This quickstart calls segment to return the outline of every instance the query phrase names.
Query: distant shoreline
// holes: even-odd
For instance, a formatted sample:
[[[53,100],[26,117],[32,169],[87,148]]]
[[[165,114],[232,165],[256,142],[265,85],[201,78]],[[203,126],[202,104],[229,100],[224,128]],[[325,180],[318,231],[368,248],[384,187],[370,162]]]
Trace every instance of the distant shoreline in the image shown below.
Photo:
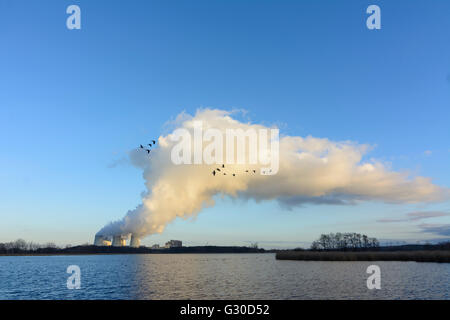
[[[276,253],[272,251],[265,251],[263,252],[175,252],[163,252],[155,253],[157,252],[147,253],[52,253],[34,253],[0,254],[0,257],[5,256],[72,256],[95,255],[143,255],[141,254],[150,255],[173,254],[244,254],[249,253],[253,254],[257,253],[261,254],[262,253],[268,254],[269,253]]]
[[[317,261],[403,261],[426,262],[450,263],[450,250],[444,250],[412,251],[352,251],[345,252],[339,251],[308,251],[280,251],[276,253],[276,259],[281,260]]]
[[[127,254],[192,254],[199,253],[203,254],[212,253],[268,253],[274,251],[267,251],[263,249],[248,247],[226,246],[205,246],[183,247],[164,248],[158,249],[153,249],[146,247],[133,248],[128,246],[126,247],[98,246],[91,245],[87,246],[78,246],[61,249],[57,248],[46,248],[33,251],[26,251],[4,252],[0,253],[0,256],[46,256],[69,255],[104,255]]]

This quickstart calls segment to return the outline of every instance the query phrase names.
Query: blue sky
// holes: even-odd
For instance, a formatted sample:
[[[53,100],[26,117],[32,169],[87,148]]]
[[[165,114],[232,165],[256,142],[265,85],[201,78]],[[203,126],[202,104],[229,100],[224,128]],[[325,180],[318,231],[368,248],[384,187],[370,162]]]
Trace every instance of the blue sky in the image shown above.
[[[123,162],[126,152],[141,142],[164,133],[164,124],[182,111],[194,113],[197,108],[245,109],[253,123],[280,124],[282,134],[323,137],[338,141],[351,140],[376,146],[369,156],[390,163],[395,170],[409,169],[412,173],[431,177],[436,184],[450,187],[450,104],[450,26],[449,1],[299,1],[26,1],[1,0],[0,5],[0,159],[0,242],[20,238],[41,242],[53,241],[62,244],[91,242],[96,231],[109,221],[120,218],[139,203],[144,186],[141,171]],[[265,247],[287,247],[310,242],[324,232],[347,231],[363,232],[382,239],[419,240],[436,238],[440,235],[422,232],[419,223],[449,225],[449,217],[432,218],[420,222],[378,223],[378,219],[403,216],[412,211],[450,211],[450,203],[403,205],[368,203],[356,206],[306,206],[287,211],[272,203],[237,202],[219,199],[216,207],[206,209],[193,221],[176,221],[162,234],[145,239],[145,244],[160,243],[173,238],[183,239],[186,244],[245,244],[256,241]],[[82,30],[66,29],[66,7],[72,4],[80,5],[82,15]],[[366,29],[366,7],[374,3],[381,7],[382,30]]]

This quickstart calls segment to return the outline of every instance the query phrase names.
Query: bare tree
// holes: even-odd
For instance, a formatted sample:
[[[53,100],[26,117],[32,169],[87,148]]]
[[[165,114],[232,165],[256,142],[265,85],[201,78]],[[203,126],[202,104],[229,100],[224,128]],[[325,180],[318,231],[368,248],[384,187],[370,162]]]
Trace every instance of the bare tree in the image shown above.
[[[379,246],[379,243],[377,239],[367,237],[367,235],[362,235],[358,233],[332,233],[328,234],[322,234],[319,239],[313,242],[311,246],[311,250],[340,250],[353,249],[355,250],[363,248],[375,248]]]
[[[27,242],[25,240],[21,239],[16,239],[18,240],[14,241],[13,245],[12,245],[14,249],[21,250],[26,250],[27,248]]]
[[[258,244],[259,243],[255,242],[250,244],[250,248],[257,249],[258,249]]]

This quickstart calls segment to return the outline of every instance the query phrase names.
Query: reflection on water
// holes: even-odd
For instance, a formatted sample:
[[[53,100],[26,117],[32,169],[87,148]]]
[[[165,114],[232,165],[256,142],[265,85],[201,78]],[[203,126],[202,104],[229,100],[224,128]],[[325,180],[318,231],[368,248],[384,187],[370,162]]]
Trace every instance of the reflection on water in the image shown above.
[[[156,254],[152,255],[110,255],[19,257],[0,257],[0,299],[450,299],[450,264],[403,262],[343,262],[277,261],[273,254]],[[381,267],[381,290],[368,290],[366,284],[366,268],[374,263]],[[69,275],[65,271],[69,265],[78,265],[81,269],[81,290],[68,290],[65,284]]]

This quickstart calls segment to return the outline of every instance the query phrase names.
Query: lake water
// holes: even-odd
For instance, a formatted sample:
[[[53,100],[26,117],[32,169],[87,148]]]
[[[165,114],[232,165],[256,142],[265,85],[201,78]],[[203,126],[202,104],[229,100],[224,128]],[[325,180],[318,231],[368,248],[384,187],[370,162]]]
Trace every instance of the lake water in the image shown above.
[[[403,262],[334,262],[284,261],[276,260],[273,254],[148,254],[146,255],[97,255],[75,256],[28,256],[12,257],[0,256],[0,299],[450,299],[450,264]],[[365,282],[369,276],[366,272],[367,266],[377,264],[381,269],[381,290],[369,290]],[[81,272],[81,288],[77,290],[67,290],[67,280],[70,275],[66,272],[68,265],[79,265]]]

